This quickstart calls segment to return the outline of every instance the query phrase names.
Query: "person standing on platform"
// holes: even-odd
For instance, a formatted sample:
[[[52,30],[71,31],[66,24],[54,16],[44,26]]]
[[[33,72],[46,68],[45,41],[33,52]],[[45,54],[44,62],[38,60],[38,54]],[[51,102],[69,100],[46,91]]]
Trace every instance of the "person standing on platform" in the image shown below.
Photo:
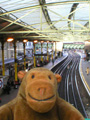
[[[52,63],[54,66],[54,59],[52,59]]]
[[[87,67],[86,70],[86,74],[89,75],[89,67]]]

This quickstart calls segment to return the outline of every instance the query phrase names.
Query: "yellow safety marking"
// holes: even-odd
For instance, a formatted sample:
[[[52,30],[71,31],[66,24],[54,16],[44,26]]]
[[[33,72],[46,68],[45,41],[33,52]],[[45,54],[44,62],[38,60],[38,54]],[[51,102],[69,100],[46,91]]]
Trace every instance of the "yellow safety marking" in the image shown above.
[[[83,74],[81,67],[82,59],[80,63],[80,68],[81,74],[85,84],[89,91],[90,93],[90,88],[87,83]]]

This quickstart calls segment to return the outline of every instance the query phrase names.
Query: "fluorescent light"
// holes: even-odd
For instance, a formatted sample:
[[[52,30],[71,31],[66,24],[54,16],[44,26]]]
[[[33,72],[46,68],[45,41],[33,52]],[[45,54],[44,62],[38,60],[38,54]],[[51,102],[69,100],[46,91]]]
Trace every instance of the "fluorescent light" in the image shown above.
[[[24,44],[25,43],[29,41],[26,39],[23,40]]]
[[[37,43],[39,41],[35,40],[34,39],[34,43]]]
[[[11,42],[15,39],[11,37],[7,39],[7,42]]]

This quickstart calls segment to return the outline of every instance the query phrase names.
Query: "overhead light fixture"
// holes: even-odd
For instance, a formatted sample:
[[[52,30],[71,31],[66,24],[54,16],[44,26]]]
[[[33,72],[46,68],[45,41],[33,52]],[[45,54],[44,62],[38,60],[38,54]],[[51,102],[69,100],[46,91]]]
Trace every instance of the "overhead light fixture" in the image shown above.
[[[37,40],[32,41],[35,43],[36,43],[39,41]]]
[[[41,41],[42,44],[44,41]]]
[[[25,43],[29,41],[26,39],[23,40],[24,44]]]
[[[15,39],[11,37],[9,38],[7,38],[7,42],[11,42]]]
[[[49,43],[49,41],[46,42]]]

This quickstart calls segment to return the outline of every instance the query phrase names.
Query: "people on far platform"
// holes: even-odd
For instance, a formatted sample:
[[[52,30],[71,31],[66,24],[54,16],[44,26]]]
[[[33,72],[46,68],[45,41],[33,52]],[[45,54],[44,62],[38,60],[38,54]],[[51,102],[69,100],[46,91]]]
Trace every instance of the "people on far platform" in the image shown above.
[[[52,57],[52,63],[54,66],[54,59]]]
[[[88,66],[86,69],[86,74],[89,75],[89,71],[90,71]]]

